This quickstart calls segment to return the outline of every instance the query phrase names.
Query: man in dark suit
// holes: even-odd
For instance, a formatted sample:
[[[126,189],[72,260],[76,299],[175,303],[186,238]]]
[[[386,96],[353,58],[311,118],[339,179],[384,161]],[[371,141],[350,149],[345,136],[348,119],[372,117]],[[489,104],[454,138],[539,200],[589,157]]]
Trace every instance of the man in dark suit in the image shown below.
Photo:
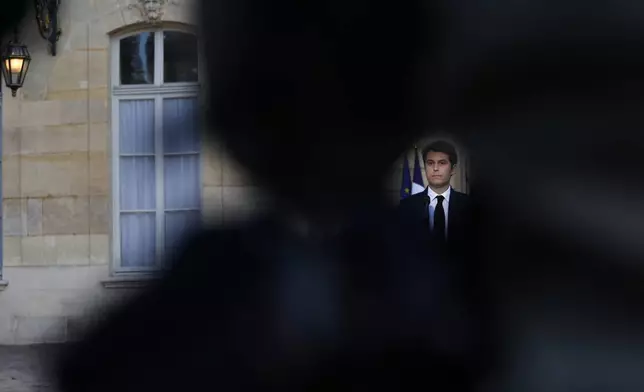
[[[458,157],[455,147],[446,141],[436,141],[424,148],[422,154],[429,186],[424,191],[409,197],[401,201],[400,209],[403,219],[420,237],[427,239],[427,243],[439,247],[446,245],[448,250],[460,253],[467,245],[469,228],[471,224],[471,203],[468,195],[454,190],[450,185],[450,181],[455,172],[458,161]]]
[[[480,268],[476,254],[478,248],[477,237],[472,235],[475,231],[474,223],[474,208],[470,196],[451,188],[450,182],[457,168],[458,156],[456,149],[451,143],[441,140],[430,144],[422,150],[422,154],[428,185],[424,191],[405,198],[400,203],[399,216],[402,220],[400,226],[413,252],[424,255],[424,259],[434,276],[431,284],[439,287],[443,297],[443,305],[434,307],[433,312],[441,312],[441,318],[455,317],[461,323],[449,323],[450,332],[449,336],[457,336],[467,358],[484,358],[492,360],[485,342],[490,334],[484,321],[488,310],[480,281]],[[456,343],[452,340],[451,347],[457,347]]]

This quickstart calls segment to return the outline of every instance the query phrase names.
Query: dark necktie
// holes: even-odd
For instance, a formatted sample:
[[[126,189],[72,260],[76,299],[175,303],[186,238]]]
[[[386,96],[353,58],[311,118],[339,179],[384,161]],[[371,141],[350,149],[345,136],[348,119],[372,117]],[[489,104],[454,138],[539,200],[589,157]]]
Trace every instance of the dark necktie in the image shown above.
[[[433,233],[438,239],[445,240],[445,230],[446,226],[445,217],[445,213],[443,205],[444,196],[440,195],[436,197],[437,203],[434,212],[434,220]]]

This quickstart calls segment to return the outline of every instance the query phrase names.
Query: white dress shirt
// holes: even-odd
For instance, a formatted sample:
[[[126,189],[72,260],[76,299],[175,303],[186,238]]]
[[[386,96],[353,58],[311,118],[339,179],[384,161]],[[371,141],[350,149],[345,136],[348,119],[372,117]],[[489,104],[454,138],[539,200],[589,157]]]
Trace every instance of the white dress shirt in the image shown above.
[[[447,232],[449,217],[449,203],[451,191],[451,185],[447,190],[440,194],[436,194],[429,186],[427,191],[430,199],[430,202],[428,206],[429,212],[429,216],[430,230],[433,230],[434,222],[434,212],[437,205],[437,196],[441,195],[445,198],[442,203],[445,215],[445,224],[446,236]]]

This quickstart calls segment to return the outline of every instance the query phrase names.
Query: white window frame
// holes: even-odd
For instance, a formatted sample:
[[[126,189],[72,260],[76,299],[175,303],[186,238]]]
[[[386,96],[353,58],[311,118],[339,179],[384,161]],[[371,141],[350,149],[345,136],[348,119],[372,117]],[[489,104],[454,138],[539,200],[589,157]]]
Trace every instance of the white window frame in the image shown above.
[[[197,98],[199,103],[204,99],[201,90],[202,73],[203,68],[200,55],[198,62],[198,81],[193,83],[163,83],[163,60],[164,56],[163,39],[163,31],[174,31],[188,33],[196,35],[195,31],[187,28],[160,28],[140,30],[112,37],[111,42],[111,131],[112,187],[111,191],[112,201],[112,231],[111,246],[112,274],[130,274],[151,273],[162,270],[165,266],[162,262],[162,258],[165,251],[165,220],[163,160],[163,100],[170,98]],[[157,264],[153,267],[125,267],[121,266],[120,199],[120,163],[119,138],[120,134],[119,123],[119,102],[123,100],[146,100],[155,100],[155,149],[156,191],[156,230]],[[141,33],[154,33],[154,83],[143,85],[120,85],[120,40]],[[203,182],[203,140],[202,149],[196,152],[199,156],[198,162],[200,186]],[[203,210],[202,193],[200,189],[199,210]]]

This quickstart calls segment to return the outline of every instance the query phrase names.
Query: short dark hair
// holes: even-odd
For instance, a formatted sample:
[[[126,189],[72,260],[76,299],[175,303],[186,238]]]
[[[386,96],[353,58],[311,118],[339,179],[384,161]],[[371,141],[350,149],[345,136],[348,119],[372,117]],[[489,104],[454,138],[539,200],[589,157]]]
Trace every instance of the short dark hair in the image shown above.
[[[423,160],[426,163],[428,153],[433,151],[434,152],[439,152],[447,154],[452,167],[458,163],[458,157],[455,146],[450,143],[446,141],[440,140],[432,143],[425,147],[422,152]]]

